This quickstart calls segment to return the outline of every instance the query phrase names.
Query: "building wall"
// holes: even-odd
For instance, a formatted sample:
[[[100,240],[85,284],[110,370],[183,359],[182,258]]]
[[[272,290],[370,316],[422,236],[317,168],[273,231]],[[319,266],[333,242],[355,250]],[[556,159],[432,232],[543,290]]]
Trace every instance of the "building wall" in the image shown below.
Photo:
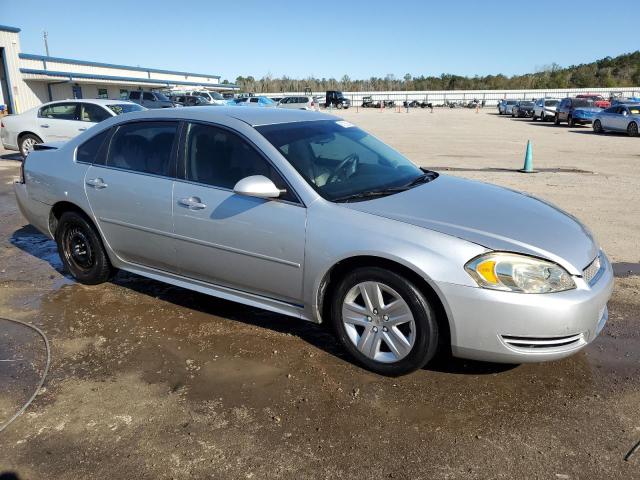
[[[19,33],[0,29],[0,45],[4,50],[3,55],[7,73],[10,93],[10,98],[5,98],[4,103],[10,106],[11,100],[13,104],[12,113],[19,113],[28,109],[40,103],[38,96],[32,90],[26,86],[19,69],[20,67],[19,54],[20,50]]]

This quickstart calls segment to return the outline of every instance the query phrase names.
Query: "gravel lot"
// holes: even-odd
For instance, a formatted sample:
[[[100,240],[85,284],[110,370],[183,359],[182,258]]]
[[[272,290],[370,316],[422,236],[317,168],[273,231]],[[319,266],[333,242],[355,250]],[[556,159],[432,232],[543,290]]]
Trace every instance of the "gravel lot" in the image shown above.
[[[450,360],[398,379],[379,377],[352,365],[324,328],[122,273],[109,284],[87,288],[63,276],[54,244],[25,223],[16,208],[11,183],[19,168],[14,155],[0,150],[0,316],[33,322],[46,332],[52,344],[52,364],[45,388],[24,415],[0,434],[0,474],[13,471],[20,479],[137,478],[292,479],[451,478],[599,478],[628,479],[640,477],[640,451],[625,462],[623,458],[640,437],[640,139],[617,135],[594,135],[588,127],[570,128],[497,116],[494,111],[448,110],[403,112],[350,109],[339,114],[382,138],[421,165],[444,172],[498,184],[540,196],[574,214],[591,228],[616,266],[616,286],[610,306],[610,320],[598,340],[570,359],[546,364],[514,366]],[[45,362],[43,343],[31,330],[0,320],[0,360],[14,360],[0,363],[0,423],[10,417],[31,394]],[[520,174],[527,139],[533,141],[535,174]]]

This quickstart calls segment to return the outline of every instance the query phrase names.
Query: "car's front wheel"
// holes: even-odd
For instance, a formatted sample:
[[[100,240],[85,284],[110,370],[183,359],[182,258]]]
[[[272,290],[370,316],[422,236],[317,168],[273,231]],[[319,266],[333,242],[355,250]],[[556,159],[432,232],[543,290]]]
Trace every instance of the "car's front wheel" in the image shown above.
[[[637,123],[635,122],[630,122],[627,128],[627,132],[629,136],[634,137],[640,136],[639,135],[639,128]]]
[[[59,254],[66,269],[75,279],[81,283],[92,285],[102,283],[108,280],[113,273],[113,269],[100,238],[94,227],[84,215],[74,211],[63,212],[56,229],[55,236]]]
[[[436,353],[438,342],[438,328],[433,308],[423,293],[409,280],[391,271],[376,267],[357,268],[345,276],[334,291],[331,307],[331,318],[336,334],[347,351],[364,367],[379,374],[394,376],[405,374],[423,367]]]
[[[554,124],[558,126],[559,124],[560,126],[560,121],[559,114],[556,113],[554,119]]]
[[[19,148],[21,155],[25,158],[33,151],[36,144],[44,143],[37,135],[33,134],[26,134],[21,136],[19,142]]]
[[[567,125],[568,127],[572,127],[575,126],[575,122],[572,116],[570,114],[567,118]]]

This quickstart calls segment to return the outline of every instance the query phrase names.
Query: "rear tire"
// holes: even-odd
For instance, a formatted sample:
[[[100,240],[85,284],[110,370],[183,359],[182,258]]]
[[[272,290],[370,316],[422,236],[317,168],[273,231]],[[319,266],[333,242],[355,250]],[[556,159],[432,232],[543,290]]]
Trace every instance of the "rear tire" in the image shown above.
[[[19,149],[22,156],[25,160],[27,156],[33,151],[35,144],[40,144],[44,142],[36,135],[28,133],[20,137],[19,144]]]
[[[603,133],[603,129],[600,120],[595,120],[593,123],[592,127],[594,132],[598,134]]]
[[[554,119],[554,123],[557,127],[558,126],[560,125],[560,121],[559,114],[556,113]]]
[[[55,234],[55,239],[58,247],[58,251],[66,270],[80,283],[91,285],[99,284],[107,281],[112,275],[114,271],[109,260],[101,240],[95,228],[85,216],[75,211],[69,211],[63,213],[58,223]]]
[[[629,136],[634,137],[638,137],[639,135],[639,131],[638,124],[635,122],[630,122],[627,128],[627,132]]]
[[[346,275],[338,284],[331,299],[331,322],[337,337],[356,362],[365,368],[382,375],[395,376],[401,375],[420,369],[434,357],[438,346],[438,327],[435,317],[435,312],[427,299],[417,287],[405,278],[391,271],[377,267],[362,267],[354,270]],[[365,299],[363,292],[367,292],[370,302]]]
[[[573,118],[570,114],[567,119],[567,125],[568,127],[572,127],[575,126],[575,123]]]

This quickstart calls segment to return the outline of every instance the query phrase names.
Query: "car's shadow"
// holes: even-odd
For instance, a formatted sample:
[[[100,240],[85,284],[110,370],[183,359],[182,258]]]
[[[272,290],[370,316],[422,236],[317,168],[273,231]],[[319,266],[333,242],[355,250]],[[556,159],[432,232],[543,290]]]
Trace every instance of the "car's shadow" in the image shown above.
[[[287,333],[298,337],[311,345],[347,362],[352,363],[350,356],[340,346],[327,326],[299,320],[283,315],[225,300],[137,275],[127,272],[121,271],[111,280],[112,284],[177,305],[184,308],[238,322],[268,329],[281,333]],[[53,268],[62,274],[72,283],[73,279],[64,272],[62,263],[58,255],[56,243],[39,232],[29,224],[15,231],[9,241],[19,249],[50,264]],[[476,375],[500,373],[512,369],[517,365],[496,364],[487,362],[478,362],[453,358],[444,352],[428,365],[425,370],[446,373]]]

